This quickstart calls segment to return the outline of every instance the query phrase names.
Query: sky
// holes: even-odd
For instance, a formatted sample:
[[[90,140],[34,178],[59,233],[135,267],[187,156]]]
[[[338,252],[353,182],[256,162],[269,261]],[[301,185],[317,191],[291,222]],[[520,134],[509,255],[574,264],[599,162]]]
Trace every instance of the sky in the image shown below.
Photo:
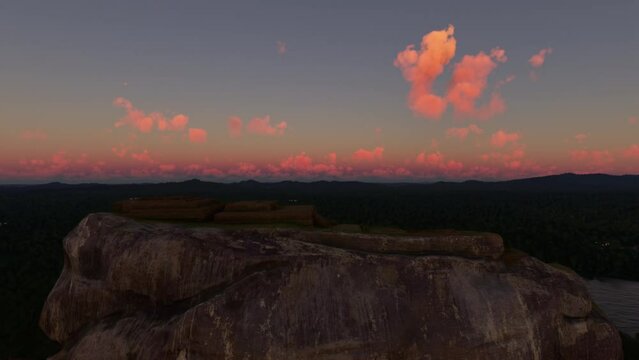
[[[459,181],[468,179],[499,180],[570,172],[583,173],[639,174],[639,1],[631,1],[397,1],[273,1],[62,0],[56,1],[2,0],[0,10],[0,183],[173,181],[195,178],[214,181],[265,180]]]

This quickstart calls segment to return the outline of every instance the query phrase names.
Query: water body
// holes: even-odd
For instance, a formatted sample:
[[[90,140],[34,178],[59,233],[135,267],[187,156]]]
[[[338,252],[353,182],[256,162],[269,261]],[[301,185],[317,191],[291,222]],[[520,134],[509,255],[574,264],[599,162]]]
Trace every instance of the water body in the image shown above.
[[[594,300],[605,313],[611,322],[620,330],[632,336],[639,332],[639,282],[602,278],[604,279],[586,280],[586,283]]]

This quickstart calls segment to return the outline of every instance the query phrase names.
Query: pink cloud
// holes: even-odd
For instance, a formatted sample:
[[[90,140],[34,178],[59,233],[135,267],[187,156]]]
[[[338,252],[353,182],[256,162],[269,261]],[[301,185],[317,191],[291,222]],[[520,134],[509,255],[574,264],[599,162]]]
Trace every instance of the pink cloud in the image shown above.
[[[280,162],[279,167],[271,167],[271,172],[275,175],[300,175],[304,176],[325,174],[335,176],[342,174],[341,170],[336,167],[336,158],[335,153],[328,154],[328,163],[314,162],[312,158],[303,152],[300,154],[289,157]]]
[[[614,157],[612,153],[608,150],[576,150],[571,152],[571,157],[573,161],[577,161],[585,163],[585,165],[603,166],[611,163],[614,161]]]
[[[140,153],[132,153],[130,157],[138,161],[146,163],[152,163],[154,162],[151,157],[147,149]]]
[[[51,163],[54,167],[59,168],[63,168],[70,164],[71,162],[67,157],[66,152],[62,151],[61,151],[54,154],[51,159]]]
[[[638,121],[637,117],[633,116],[629,116],[627,120],[628,124],[633,125],[637,124],[638,122]]]
[[[181,114],[176,115],[172,118],[168,118],[163,114],[159,112],[154,112],[147,114],[140,110],[134,107],[130,101],[122,97],[119,97],[114,100],[113,105],[125,109],[127,114],[115,123],[116,128],[122,127],[128,125],[133,127],[144,133],[152,132],[154,125],[161,131],[175,131],[184,130],[189,121],[188,116]]]
[[[287,127],[287,122],[283,121],[274,126],[270,124],[271,117],[267,115],[263,117],[255,117],[251,119],[248,123],[246,127],[248,132],[249,132],[261,135],[270,135],[268,136],[277,135],[283,135]]]
[[[531,56],[529,60],[529,64],[534,68],[539,68],[543,66],[544,65],[546,56],[552,53],[552,48],[545,48],[543,49],[542,49],[537,53]]]
[[[352,158],[357,161],[370,161],[381,160],[383,155],[384,149],[383,147],[377,147],[372,150],[359,149],[353,153]]]
[[[587,134],[579,133],[580,134],[576,134],[574,137],[575,140],[580,143],[584,142],[587,138],[588,136]]]
[[[508,58],[505,53],[505,50],[499,47],[497,47],[492,49],[490,53],[490,57],[495,59],[497,62],[504,63],[508,60]]]
[[[455,109],[455,115],[485,119],[505,111],[505,103],[498,90],[505,82],[498,83],[487,104],[476,108],[476,102],[482,95],[487,85],[487,79],[498,63],[502,63],[508,60],[504,49],[497,47],[492,49],[489,54],[481,52],[476,55],[466,55],[455,65],[446,97],[434,94],[433,87],[435,80],[439,77],[455,55],[456,47],[456,40],[454,36],[454,28],[451,24],[446,30],[432,31],[423,37],[420,49],[415,49],[414,45],[410,45],[397,54],[394,65],[401,70],[405,80],[411,84],[408,100],[409,108],[416,114],[427,118],[438,119],[443,115],[449,102]]]
[[[443,155],[438,151],[433,153],[427,154],[423,152],[417,155],[416,159],[416,163],[423,165],[427,165],[434,166],[440,165],[443,161]]]
[[[475,55],[465,55],[460,62],[455,65],[446,99],[454,106],[456,116],[471,117],[486,119],[505,111],[505,105],[501,96],[497,91],[493,92],[488,103],[478,108],[476,106],[476,102],[482,95],[487,85],[487,78],[496,67],[497,65],[494,60],[503,61],[507,60],[503,49],[494,49],[490,56],[482,52]]]
[[[256,177],[262,175],[262,170],[258,168],[255,164],[244,162],[239,162],[236,166],[232,168],[227,170],[227,175],[246,177]]]
[[[518,133],[514,132],[512,133],[508,133],[502,130],[499,130],[491,136],[491,144],[495,147],[504,147],[507,143],[511,143],[519,141],[522,136]]]
[[[285,42],[281,41],[277,41],[276,43],[278,55],[284,55],[287,51],[287,46]]]
[[[624,156],[631,158],[639,159],[639,146],[638,144],[634,144],[624,150]]]
[[[189,134],[188,132],[189,140],[193,143],[202,143],[206,142],[207,138],[207,131],[203,129],[197,128],[189,128]]]
[[[500,164],[505,168],[510,170],[521,169],[525,155],[525,151],[522,145],[515,148],[512,151],[504,153],[498,152],[494,152],[481,155],[480,158],[484,161],[494,161]]]
[[[539,74],[534,70],[540,68],[544,65],[546,57],[553,52],[551,48],[546,48],[541,50],[535,54],[529,59],[529,63],[533,69],[529,74],[531,80],[536,82],[539,78]]]
[[[90,162],[87,154],[81,154],[75,157],[70,156],[66,151],[58,151],[45,158],[25,159],[19,160],[14,168],[4,170],[5,176],[23,178],[57,178],[61,177],[72,178],[82,178],[87,176],[104,175],[104,163],[99,161]]]
[[[446,99],[433,93],[433,85],[435,81],[443,72],[445,67],[454,57],[456,49],[456,40],[454,36],[454,27],[450,24],[446,30],[433,31],[423,36],[420,49],[415,50],[415,45],[408,45],[405,50],[398,53],[394,62],[394,66],[400,69],[406,81],[411,84],[408,100],[409,107],[415,114],[432,119],[439,119],[447,107]]]
[[[125,156],[128,150],[125,146],[122,146],[118,147],[112,147],[111,150],[114,155],[121,158]]]
[[[416,164],[423,166],[431,170],[436,170],[444,173],[457,172],[463,169],[464,167],[463,163],[455,160],[450,160],[446,161],[444,156],[441,152],[438,151],[430,153],[422,152],[418,154],[415,160]]]
[[[38,129],[34,129],[32,130],[24,130],[20,135],[20,139],[30,141],[42,141],[47,139],[48,138],[48,134],[42,130]]]
[[[186,115],[178,114],[169,120],[164,118],[162,115],[157,118],[157,125],[159,130],[164,131],[168,131],[170,130],[175,131],[184,129],[188,123],[189,119]]]
[[[237,116],[230,116],[227,122],[229,134],[232,137],[240,137],[242,134],[243,123],[241,118]]]
[[[474,134],[478,135],[482,133],[483,131],[482,129],[477,126],[473,124],[471,124],[467,127],[459,128],[451,128],[447,129],[446,133],[448,137],[452,137],[457,138],[461,140],[463,140],[467,138],[469,134]]]

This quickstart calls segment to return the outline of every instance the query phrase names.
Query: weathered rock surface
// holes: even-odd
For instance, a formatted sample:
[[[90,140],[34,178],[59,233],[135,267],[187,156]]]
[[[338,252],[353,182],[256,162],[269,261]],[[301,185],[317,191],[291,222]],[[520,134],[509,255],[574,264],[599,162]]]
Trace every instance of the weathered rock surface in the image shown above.
[[[585,286],[578,276],[552,267],[528,256],[510,262],[496,257],[503,249],[497,236],[477,237],[494,249],[480,256],[446,254],[440,250],[451,241],[441,241],[436,247],[414,238],[404,247],[401,237],[358,235],[355,240],[345,236],[329,242],[330,234],[315,235],[301,230],[229,230],[144,224],[109,214],[91,214],[64,241],[66,257],[64,270],[47,300],[41,316],[41,326],[50,337],[64,345],[54,359],[462,359],[622,359],[619,333],[593,307]]]

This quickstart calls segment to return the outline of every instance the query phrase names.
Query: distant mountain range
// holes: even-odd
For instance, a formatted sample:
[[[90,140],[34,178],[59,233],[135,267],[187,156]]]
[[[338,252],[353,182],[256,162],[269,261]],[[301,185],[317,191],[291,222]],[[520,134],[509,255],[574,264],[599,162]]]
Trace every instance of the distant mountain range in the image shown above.
[[[460,182],[453,182],[443,181],[431,183],[378,183],[351,181],[317,181],[309,182],[295,181],[263,182],[248,180],[232,183],[207,182],[195,179],[179,182],[120,184],[104,184],[96,183],[68,184],[56,182],[34,185],[0,185],[0,189],[19,191],[31,190],[100,189],[137,189],[141,188],[164,192],[204,192],[229,191],[235,193],[242,192],[265,191],[301,193],[322,191],[337,192],[365,192],[392,188],[396,190],[425,192],[434,191],[525,191],[540,192],[611,191],[615,192],[624,191],[639,192],[639,175],[578,174],[567,173],[563,174],[503,181],[485,181],[471,180]]]

